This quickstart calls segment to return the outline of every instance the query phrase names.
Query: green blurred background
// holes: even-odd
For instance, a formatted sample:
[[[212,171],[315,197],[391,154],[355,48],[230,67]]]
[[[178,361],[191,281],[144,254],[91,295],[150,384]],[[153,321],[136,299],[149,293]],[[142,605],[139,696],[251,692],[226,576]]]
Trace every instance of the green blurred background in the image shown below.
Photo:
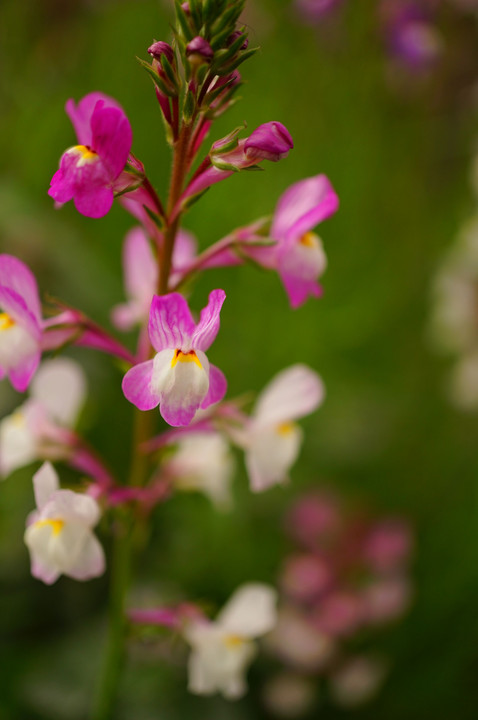
[[[250,129],[267,120],[279,120],[289,128],[296,145],[289,158],[259,173],[243,173],[213,188],[184,220],[204,248],[236,226],[271,212],[280,193],[293,181],[324,171],[342,199],[339,213],[319,229],[329,258],[324,298],[292,312],[277,277],[248,267],[206,273],[193,291],[192,306],[201,308],[210,289],[223,286],[228,296],[211,359],[228,374],[230,396],[261,389],[275,372],[299,360],[320,371],[329,393],[324,407],[302,423],[307,437],[290,486],[251,496],[240,457],[235,485],[236,511],[219,516],[202,495],[179,495],[157,510],[149,550],[139,558],[134,599],[155,601],[170,594],[192,599],[209,598],[216,608],[245,580],[275,581],[287,544],[282,531],[283,512],[303,489],[330,486],[379,512],[402,514],[410,519],[417,537],[413,574],[416,590],[412,609],[403,622],[375,635],[371,647],[391,657],[391,674],[376,700],[351,714],[372,720],[476,719],[478,713],[478,539],[477,416],[456,413],[448,404],[443,388],[449,363],[433,354],[426,337],[431,280],[443,253],[475,206],[468,181],[476,121],[471,89],[478,76],[478,58],[472,49],[477,30],[471,17],[445,16],[444,29],[448,50],[431,79],[392,82],[374,3],[347,3],[339,20],[320,30],[300,24],[285,0],[251,0],[246,20],[261,53],[243,67],[243,101],[217,123],[211,141],[246,120]],[[81,217],[70,204],[57,212],[45,192],[63,150],[75,141],[64,103],[98,89],[121,101],[133,125],[135,150],[162,194],[167,186],[170,160],[151,83],[137,62],[153,39],[168,39],[172,4],[155,0],[1,0],[0,11],[0,241],[2,251],[16,254],[36,271],[43,291],[82,308],[106,325],[111,306],[123,297],[120,257],[123,236],[134,222],[118,207],[100,221]],[[104,633],[107,581],[78,584],[63,578],[50,589],[31,579],[23,537],[24,519],[33,506],[30,469],[13,474],[0,488],[0,720],[78,720],[87,716]],[[260,700],[261,681],[268,676],[267,660],[251,669],[251,693],[238,703],[187,696],[184,664],[171,668],[154,642],[131,649],[117,720],[238,720],[267,717]],[[69,351],[87,368],[91,395],[81,427],[121,474],[128,459],[132,410],[120,392],[121,371],[109,359],[84,350]],[[0,413],[7,414],[20,400],[3,384],[0,391]],[[326,720],[347,715],[324,701],[317,713]]]

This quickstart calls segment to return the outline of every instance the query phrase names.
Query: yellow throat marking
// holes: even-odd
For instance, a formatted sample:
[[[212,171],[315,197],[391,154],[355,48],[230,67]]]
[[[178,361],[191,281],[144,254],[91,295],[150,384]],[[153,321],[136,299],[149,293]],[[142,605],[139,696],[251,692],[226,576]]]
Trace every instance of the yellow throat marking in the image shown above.
[[[189,351],[188,353],[184,353],[180,350],[176,349],[173,357],[171,361],[171,365],[172,369],[178,362],[183,363],[189,363],[194,362],[198,367],[202,369],[202,366],[194,350]]]
[[[311,248],[316,247],[317,243],[316,235],[312,232],[307,232],[301,237],[299,243],[306,247],[310,247]]]
[[[75,151],[80,154],[81,154],[81,158],[79,162],[82,164],[88,163],[96,161],[98,157],[97,153],[87,146],[83,145],[78,145],[71,148]]]
[[[4,312],[0,312],[0,331],[8,330],[16,324],[15,322],[11,317],[11,316]]]
[[[54,536],[59,535],[62,530],[64,525],[64,521],[60,519],[47,519],[43,520],[40,520],[35,523],[35,526],[38,528],[49,526],[52,528],[52,532]]]
[[[231,634],[232,635],[228,635],[224,638],[224,642],[226,646],[230,649],[234,649],[239,647],[244,644],[244,639],[237,635]]]
[[[290,423],[284,422],[277,426],[277,431],[279,435],[284,436],[290,435],[293,431],[294,431],[295,427],[294,423],[288,422]]]

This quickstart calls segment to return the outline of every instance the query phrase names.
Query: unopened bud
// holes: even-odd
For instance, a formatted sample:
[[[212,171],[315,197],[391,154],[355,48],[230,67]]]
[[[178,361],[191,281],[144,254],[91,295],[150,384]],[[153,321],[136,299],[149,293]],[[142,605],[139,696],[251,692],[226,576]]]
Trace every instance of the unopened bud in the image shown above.
[[[227,40],[227,47],[231,46],[233,42],[243,35],[243,33],[239,31],[236,31],[231,34]],[[240,46],[239,50],[246,50],[249,44],[249,41],[247,37],[244,37],[244,43]]]
[[[198,36],[192,39],[187,46],[186,53],[191,60],[191,56],[197,56],[199,59],[209,61],[213,58],[214,52],[211,47],[208,41],[204,37]]]
[[[148,48],[148,53],[155,59],[159,61],[161,60],[161,56],[164,55],[167,59],[169,63],[172,63],[174,58],[174,52],[172,47],[168,43],[161,41],[156,42]]]

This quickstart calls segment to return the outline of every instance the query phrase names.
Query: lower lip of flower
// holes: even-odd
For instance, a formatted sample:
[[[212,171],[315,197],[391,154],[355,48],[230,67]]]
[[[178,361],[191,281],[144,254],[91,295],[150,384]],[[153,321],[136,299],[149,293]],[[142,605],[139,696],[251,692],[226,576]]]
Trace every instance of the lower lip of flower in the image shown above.
[[[75,154],[80,155],[76,166],[81,166],[86,164],[95,162],[98,158],[98,154],[88,146],[84,145],[78,145],[71,148],[71,152]]]
[[[317,246],[317,239],[315,234],[311,232],[306,232],[300,239],[300,244],[304,245],[304,246],[313,248]]]
[[[239,637],[241,636],[230,634],[232,635],[228,635],[224,638],[224,642],[227,647],[231,649],[240,647],[244,642],[243,638]]]
[[[0,312],[0,331],[4,331],[9,329],[15,326],[15,321],[8,314],[4,312]]]
[[[180,350],[176,349],[173,357],[171,361],[171,367],[175,367],[178,362],[183,363],[187,363],[194,362],[199,368],[203,368],[202,367],[201,363],[196,354],[194,350],[184,353]]]
[[[62,530],[64,526],[64,521],[60,519],[47,519],[43,520],[40,520],[35,523],[35,527],[39,528],[47,526],[51,527],[53,535],[55,536],[59,535]]]
[[[277,431],[279,435],[286,436],[290,434],[294,431],[295,427],[293,423],[283,423],[277,426]]]

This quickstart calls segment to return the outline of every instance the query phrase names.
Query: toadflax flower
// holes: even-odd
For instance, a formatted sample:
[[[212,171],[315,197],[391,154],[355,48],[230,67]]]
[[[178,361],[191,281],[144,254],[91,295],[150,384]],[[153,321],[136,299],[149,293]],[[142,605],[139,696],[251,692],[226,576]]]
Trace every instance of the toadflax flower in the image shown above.
[[[236,439],[245,448],[245,459],[252,490],[258,492],[266,489],[273,485],[286,482],[289,470],[297,458],[302,440],[302,433],[299,427],[293,422],[317,409],[325,397],[325,389],[321,379],[311,368],[298,364],[280,372],[264,389],[258,399],[252,416]]]
[[[7,375],[15,389],[20,392],[25,392],[40,362],[41,352],[42,322],[40,301],[36,279],[28,267],[14,256],[4,254],[0,256],[0,379]]]
[[[326,268],[327,262],[320,238],[310,230],[337,211],[339,203],[338,197],[326,175],[316,175],[293,184],[280,198],[275,212],[270,235],[278,243],[274,249],[276,267],[290,300],[291,305],[294,309],[304,303],[309,296],[320,297],[321,291],[317,281]]]
[[[101,575],[106,567],[103,549],[92,531],[100,517],[100,510],[97,502],[90,496],[59,488],[58,477],[52,465],[47,461],[33,477],[34,490],[37,508],[28,518],[24,539],[30,553],[32,575],[48,584],[52,584],[63,574],[78,580],[87,580]]]
[[[86,388],[85,376],[80,366],[74,361],[68,358],[54,358],[43,363],[33,379],[30,390],[30,398],[11,414],[0,421],[0,477],[5,477],[14,470],[39,458],[60,459],[69,454],[69,432],[65,429],[73,427],[85,398]]]
[[[119,104],[111,98],[99,92],[94,92],[84,97],[76,106],[73,100],[68,101],[65,109],[75,129],[79,144],[68,149],[61,158],[59,170],[54,174],[48,194],[59,203],[64,203],[73,199],[76,209],[83,215],[97,219],[107,214],[112,205],[114,197],[114,183],[125,167],[132,144],[132,130],[128,119]]]
[[[220,692],[228,699],[236,699],[242,696],[246,690],[245,673],[248,666],[256,654],[258,648],[253,640],[271,631],[276,623],[276,591],[269,586],[257,583],[242,585],[234,594],[213,623],[203,619],[193,620],[186,625],[185,638],[192,648],[189,660],[189,691],[203,696]]]
[[[186,301],[179,293],[153,297],[148,326],[150,340],[156,353],[154,358],[131,368],[124,377],[122,387],[126,398],[141,410],[150,410],[160,405],[160,412],[165,421],[173,426],[184,426],[189,424],[199,408],[206,408],[224,397],[227,385],[226,380],[222,372],[209,362],[205,354],[217,335],[220,323],[219,316],[226,295],[222,289],[210,292],[208,305],[202,310],[199,323],[195,324]]]

